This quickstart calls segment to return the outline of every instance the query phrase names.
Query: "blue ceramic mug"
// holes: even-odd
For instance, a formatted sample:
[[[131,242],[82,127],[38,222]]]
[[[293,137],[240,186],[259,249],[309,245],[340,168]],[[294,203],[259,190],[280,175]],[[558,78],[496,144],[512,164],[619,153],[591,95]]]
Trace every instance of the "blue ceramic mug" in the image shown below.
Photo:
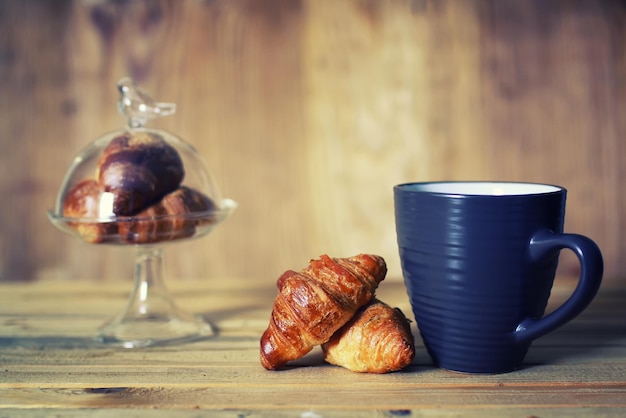
[[[403,276],[416,322],[425,345],[436,366],[449,370],[471,373],[501,373],[511,371],[520,366],[533,340],[568,322],[584,310],[596,295],[602,279],[603,263],[601,252],[595,243],[585,236],[563,233],[566,190],[558,186],[529,183],[489,182],[434,182],[401,184],[394,187],[396,230]],[[581,265],[581,272],[577,287],[568,300],[553,312],[543,317],[553,283],[560,249],[570,249],[576,254]]]

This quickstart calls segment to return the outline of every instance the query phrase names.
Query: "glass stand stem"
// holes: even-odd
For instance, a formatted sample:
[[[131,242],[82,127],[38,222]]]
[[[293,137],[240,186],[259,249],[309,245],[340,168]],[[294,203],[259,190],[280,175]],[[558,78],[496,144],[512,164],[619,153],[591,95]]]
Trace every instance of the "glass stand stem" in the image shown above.
[[[164,266],[162,249],[157,247],[145,247],[139,246],[136,254],[134,287],[126,308],[123,312],[101,328],[98,338],[103,342],[117,344],[129,348],[176,343],[204,338],[215,335],[215,329],[202,318],[182,310],[176,306],[167,289],[164,282]]]
[[[165,285],[163,276],[164,274],[163,253],[161,248],[139,248],[137,254],[135,266],[135,279],[134,286],[127,309],[127,314],[132,314],[138,318],[161,313],[166,312],[170,309],[176,309],[172,300],[169,295]]]

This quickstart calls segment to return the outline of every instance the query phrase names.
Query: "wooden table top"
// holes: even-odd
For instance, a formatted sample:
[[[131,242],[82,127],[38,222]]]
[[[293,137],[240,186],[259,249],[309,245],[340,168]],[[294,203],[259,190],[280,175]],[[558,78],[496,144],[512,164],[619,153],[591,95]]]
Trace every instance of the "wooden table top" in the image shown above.
[[[471,417],[626,416],[626,289],[603,289],[587,311],[567,325],[534,343],[521,370],[499,375],[469,375],[449,372],[434,368],[416,331],[417,355],[412,365],[403,371],[383,375],[359,374],[324,363],[317,349],[285,370],[277,372],[263,369],[259,361],[259,338],[267,325],[275,293],[274,282],[257,283],[241,279],[212,279],[204,281],[185,281],[168,284],[178,305],[204,315],[216,324],[221,333],[212,339],[174,346],[128,349],[106,346],[94,341],[91,336],[99,325],[124,308],[131,285],[128,281],[112,283],[45,281],[28,284],[0,284],[0,417],[26,416],[105,417],[131,416],[224,417],[349,417],[467,416]],[[411,315],[404,289],[400,281],[386,280],[379,289],[379,298]],[[571,289],[563,286],[554,289],[551,306],[567,297]]]

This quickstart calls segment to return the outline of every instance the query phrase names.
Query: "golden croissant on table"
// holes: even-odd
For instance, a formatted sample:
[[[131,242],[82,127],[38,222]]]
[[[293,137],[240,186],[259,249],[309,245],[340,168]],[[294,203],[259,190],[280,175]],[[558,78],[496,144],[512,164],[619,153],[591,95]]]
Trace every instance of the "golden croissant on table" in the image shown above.
[[[299,272],[288,270],[277,281],[278,293],[274,305],[269,326],[261,338],[261,363],[267,369],[277,369],[289,362],[300,358],[317,346],[329,340],[334,333],[351,319],[358,309],[371,299],[379,283],[384,279],[387,270],[385,261],[379,256],[361,254],[350,258],[331,258],[326,255],[311,261],[308,267]]]
[[[343,327],[332,336],[330,340],[322,345],[325,360],[329,363],[343,367],[355,372],[384,373],[401,370],[410,364],[415,355],[414,339],[410,329],[410,323],[400,309],[391,307],[375,298],[365,306]]]
[[[363,322],[353,320],[360,309],[372,301],[379,283],[384,280],[387,270],[386,263],[381,256],[367,254],[361,254],[348,258],[332,258],[323,254],[319,259],[311,260],[309,266],[299,272],[289,270],[279,277],[277,282],[278,294],[275,300],[269,324],[260,341],[261,348],[260,357],[263,367],[269,370],[275,370],[284,366],[289,362],[301,358],[315,347],[329,342],[340,329],[350,323],[358,327],[363,326]],[[374,336],[368,345],[364,339],[355,343],[350,343],[349,339],[342,340],[342,344],[352,345],[352,349],[364,351],[356,357],[366,359],[369,353],[375,356],[390,355],[397,356],[399,351],[387,350],[386,352],[376,347],[376,341],[390,341],[384,337],[385,327],[381,325],[375,331],[381,335]],[[373,363],[371,369],[378,373],[396,370],[398,364],[407,365],[413,359],[411,330],[407,327],[399,327],[409,335],[402,337],[411,341],[409,348],[399,354],[407,356],[408,360],[372,358]],[[381,317],[381,322],[387,322],[390,327],[394,329],[394,339],[397,340],[396,322],[388,321],[388,317]],[[343,364],[340,360],[334,363],[352,370],[350,364]],[[381,364],[393,364],[390,366],[381,366]]]

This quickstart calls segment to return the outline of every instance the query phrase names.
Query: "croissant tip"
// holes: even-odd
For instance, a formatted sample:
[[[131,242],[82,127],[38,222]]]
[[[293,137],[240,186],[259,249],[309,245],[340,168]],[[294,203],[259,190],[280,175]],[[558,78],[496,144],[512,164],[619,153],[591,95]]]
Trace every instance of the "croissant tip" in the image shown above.
[[[270,329],[269,329],[264,332],[261,338],[260,343],[260,360],[263,367],[268,370],[277,370],[285,364],[281,359],[275,343],[272,338],[272,333]]]
[[[347,259],[360,264],[367,265],[370,270],[377,276],[381,278],[382,281],[386,275],[387,271],[387,267],[385,259],[381,256],[374,254],[369,254],[363,253]]]

